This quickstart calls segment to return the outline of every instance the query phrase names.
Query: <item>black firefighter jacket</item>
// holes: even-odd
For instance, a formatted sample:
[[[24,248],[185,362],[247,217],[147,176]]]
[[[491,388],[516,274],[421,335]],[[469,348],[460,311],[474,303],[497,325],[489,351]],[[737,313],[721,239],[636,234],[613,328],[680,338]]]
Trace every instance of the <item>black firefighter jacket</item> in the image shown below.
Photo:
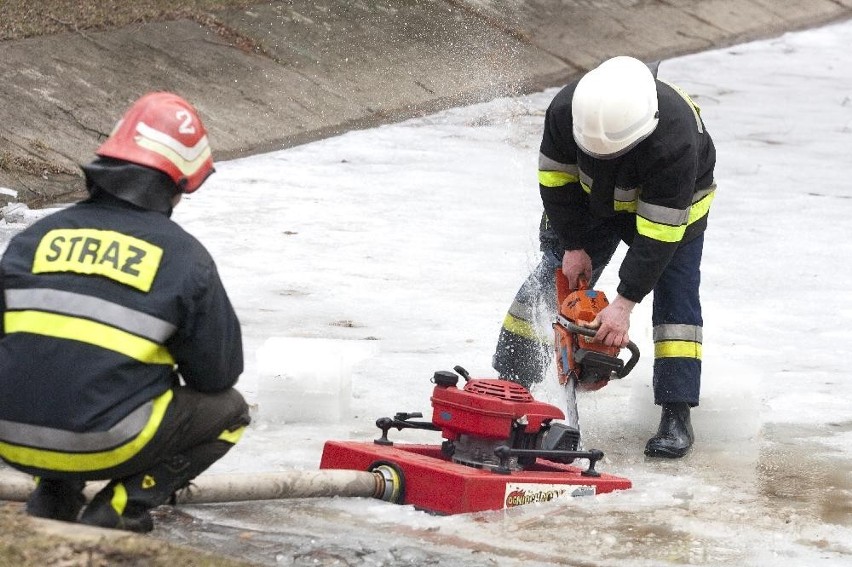
[[[244,368],[240,326],[207,249],[163,213],[142,209],[101,191],[98,196],[45,217],[13,238],[0,263],[0,454],[12,464],[71,472],[109,468],[130,458],[153,436],[171,397],[171,389],[181,377],[187,386],[202,392],[218,392],[233,387]]]
[[[703,232],[714,193],[715,147],[704,126],[698,108],[684,91],[657,79],[659,122],[653,133],[624,155],[611,159],[596,159],[582,152],[575,143],[572,132],[572,98],[577,83],[569,84],[557,94],[547,110],[539,160],[540,193],[548,220],[563,250],[593,250],[614,231],[630,246],[619,271],[620,282],[617,291],[625,298],[639,302],[651,291],[677,248]]]

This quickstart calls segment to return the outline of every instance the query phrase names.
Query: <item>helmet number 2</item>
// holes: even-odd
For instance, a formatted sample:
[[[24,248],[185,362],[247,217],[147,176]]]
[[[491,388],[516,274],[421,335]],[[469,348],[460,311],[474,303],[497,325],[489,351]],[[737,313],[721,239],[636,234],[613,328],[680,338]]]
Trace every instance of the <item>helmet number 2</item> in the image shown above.
[[[182,121],[177,131],[182,134],[196,134],[196,129],[193,123],[193,119],[192,115],[189,111],[185,110],[178,110],[176,113],[176,118]]]

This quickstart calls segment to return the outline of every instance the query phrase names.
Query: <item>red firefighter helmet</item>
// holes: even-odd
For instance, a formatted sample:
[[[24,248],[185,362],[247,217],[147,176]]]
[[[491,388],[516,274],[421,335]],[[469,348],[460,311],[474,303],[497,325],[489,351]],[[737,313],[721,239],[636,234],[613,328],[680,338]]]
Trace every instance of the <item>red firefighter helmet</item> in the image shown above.
[[[164,92],[153,92],[145,95],[136,101],[118,122],[109,137],[96,151],[99,156],[119,159],[155,169],[167,174],[183,193],[192,193],[214,172],[214,168],[206,130],[193,106],[176,94]]]

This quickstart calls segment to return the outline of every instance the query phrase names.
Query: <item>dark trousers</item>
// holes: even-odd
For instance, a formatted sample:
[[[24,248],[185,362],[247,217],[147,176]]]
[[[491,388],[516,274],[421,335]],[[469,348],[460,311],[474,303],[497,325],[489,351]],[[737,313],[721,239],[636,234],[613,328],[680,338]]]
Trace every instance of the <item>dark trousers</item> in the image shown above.
[[[225,454],[235,444],[250,421],[247,405],[239,392],[233,389],[214,394],[205,394],[183,387],[177,387],[156,433],[140,452],[118,466],[84,473],[65,473],[47,470],[32,469],[27,471],[38,476],[38,486],[27,500],[27,512],[31,515],[75,522],[84,503],[83,490],[87,480],[110,480],[93,499],[79,521],[97,526],[143,532],[152,530],[153,524],[148,510],[169,501],[173,495]]]
[[[119,466],[98,472],[96,478],[87,478],[87,480],[120,478],[136,474],[180,454],[189,460],[191,469],[187,473],[190,479],[198,475],[223,456],[235,444],[222,436],[223,432],[236,430],[247,425],[250,421],[247,404],[240,393],[234,389],[214,394],[201,393],[185,387],[174,388],[174,396],[158,431],[147,445],[138,454]]]
[[[692,406],[699,405],[701,369],[700,347],[703,324],[699,292],[700,282],[700,265],[703,251],[704,235],[702,234],[679,248],[659,279],[653,291],[653,302],[652,321],[655,339],[655,353],[653,377],[653,388],[656,404],[679,402],[687,402]],[[661,346],[663,340],[660,331],[670,326],[676,326],[690,329],[692,341],[682,341],[696,344],[689,356],[675,356],[667,354]]]
[[[156,433],[144,448],[128,460],[114,467],[86,472],[61,472],[28,468],[26,472],[45,478],[89,481],[121,478],[140,473],[179,454],[191,460],[190,478],[194,478],[220,458],[234,445],[233,439],[225,432],[234,431],[249,424],[248,407],[242,395],[235,388],[213,394],[197,392],[186,387],[175,387],[174,395]]]

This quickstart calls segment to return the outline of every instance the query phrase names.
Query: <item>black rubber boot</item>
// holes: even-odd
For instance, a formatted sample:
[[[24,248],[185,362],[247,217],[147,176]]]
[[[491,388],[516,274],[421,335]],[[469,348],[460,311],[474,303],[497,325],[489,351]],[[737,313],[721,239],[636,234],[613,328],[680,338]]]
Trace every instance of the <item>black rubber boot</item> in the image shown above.
[[[153,531],[153,521],[150,510],[171,500],[175,492],[189,483],[190,461],[182,455],[178,455],[144,472],[122,479],[113,480],[96,495],[81,516],[80,522],[84,524],[143,533]]]
[[[694,441],[694,436],[690,418],[690,405],[684,402],[662,404],[662,414],[657,434],[646,443],[645,454],[650,457],[669,458],[681,458],[688,452]]]
[[[88,506],[80,519],[81,523],[99,527],[145,533],[153,531],[153,519],[149,511],[155,505],[143,504],[135,499],[131,501],[128,494],[129,491],[124,483],[119,481],[111,481],[106,487],[99,492]]]
[[[42,478],[37,481],[36,489],[30,494],[26,503],[26,511],[28,515],[37,517],[46,518],[70,522],[76,521],[78,515],[86,499],[82,492],[85,485],[84,481],[78,481]]]

